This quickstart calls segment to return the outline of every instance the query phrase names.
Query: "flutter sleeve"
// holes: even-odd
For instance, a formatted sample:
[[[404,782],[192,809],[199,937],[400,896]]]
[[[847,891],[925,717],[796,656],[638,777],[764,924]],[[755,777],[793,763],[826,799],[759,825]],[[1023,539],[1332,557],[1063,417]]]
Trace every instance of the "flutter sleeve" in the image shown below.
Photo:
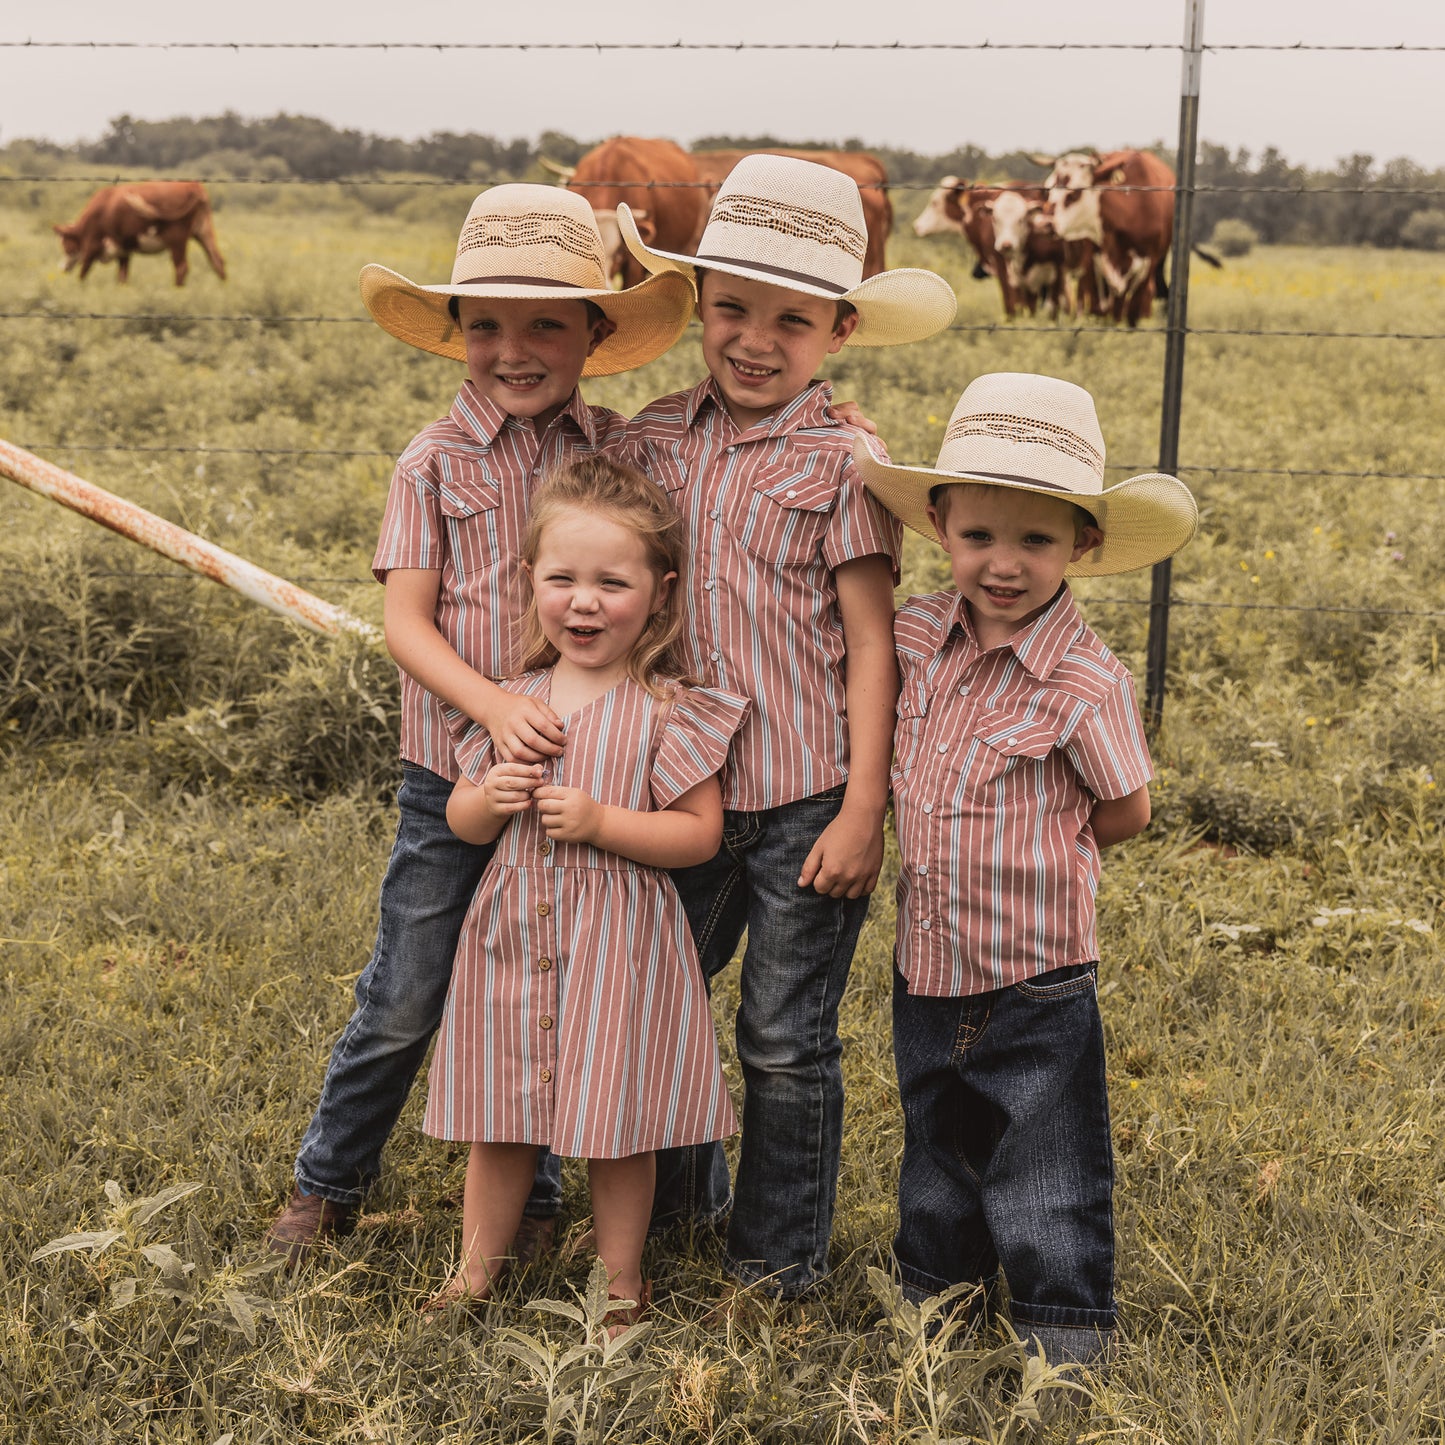
[[[744,698],[715,688],[679,688],[673,700],[651,770],[650,791],[657,808],[667,808],[690,789],[722,769],[733,737],[742,725],[752,703]]]
[[[471,783],[480,784],[486,773],[497,759],[489,731],[459,710],[448,705],[443,705],[443,713],[451,738],[454,755],[459,771]]]

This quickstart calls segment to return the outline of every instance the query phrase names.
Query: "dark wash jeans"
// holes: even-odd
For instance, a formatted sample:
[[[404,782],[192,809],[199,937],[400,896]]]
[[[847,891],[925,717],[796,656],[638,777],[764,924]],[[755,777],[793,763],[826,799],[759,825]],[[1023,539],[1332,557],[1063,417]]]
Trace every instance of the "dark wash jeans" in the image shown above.
[[[826,1276],[840,1155],[844,1104],[838,1010],[869,899],[835,900],[798,886],[796,879],[816,840],[840,810],[842,785],[809,798],[762,811],[725,811],[723,843],[713,860],[671,873],[685,908],[706,979],[726,968],[746,930],[735,1038],[745,1084],[739,1164],[726,1245],[728,1270],[737,1278],[794,1298]],[[721,1143],[659,1151],[655,1222],[716,1220],[728,1207],[728,1173]]]
[[[406,762],[398,795],[399,819],[393,851],[381,888],[379,925],[374,950],[355,987],[356,1006],[331,1055],[317,1108],[304,1136],[294,1167],[301,1189],[339,1203],[357,1204],[379,1173],[382,1149],[395,1125],[443,1012],[463,919],[493,848],[461,842],[449,829],[444,814],[453,783],[423,767]],[[550,1174],[528,1202],[528,1213],[555,1214],[560,1206],[560,1170],[549,1155]]]
[[[1000,1266],[1009,1286],[1013,1323],[1021,1337],[1035,1336],[1051,1363],[1095,1361],[1107,1350],[1114,1325],[1112,1188],[1113,1174],[1102,1029],[1096,995],[1096,964],[1061,968],[1010,987],[968,997],[913,997],[895,969],[893,1006],[894,1050],[905,1121],[905,1145],[900,1180],[900,1223],[893,1250],[905,1294],[916,1302],[961,1282],[993,1283]]]

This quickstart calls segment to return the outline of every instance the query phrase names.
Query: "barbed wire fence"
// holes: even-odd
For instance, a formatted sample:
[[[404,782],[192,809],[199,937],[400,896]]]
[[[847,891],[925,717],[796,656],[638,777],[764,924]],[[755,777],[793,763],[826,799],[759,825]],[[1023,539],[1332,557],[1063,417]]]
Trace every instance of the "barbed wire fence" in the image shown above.
[[[1166,346],[1159,469],[1185,475],[1227,475],[1441,482],[1445,472],[1198,465],[1180,464],[1177,455],[1185,342],[1189,336],[1439,343],[1445,333],[1322,329],[1191,327],[1187,321],[1189,253],[1194,240],[1189,222],[1194,198],[1207,195],[1400,196],[1445,197],[1441,186],[1301,184],[1239,185],[1197,184],[1194,179],[1202,55],[1236,53],[1445,54],[1445,44],[1280,42],[1204,43],[1202,36],[1202,0],[1185,0],[1185,41],[1091,42],[925,41],[857,42],[659,41],[178,41],[0,40],[0,50],[279,52],[283,51],[394,52],[816,52],[1175,52],[1183,58],[1178,176],[1174,187],[1118,185],[1124,191],[1168,190],[1176,196],[1169,316],[1163,329],[1108,329],[1093,325],[990,323],[954,323],[947,331],[985,335],[1039,333],[1163,340]],[[1169,614],[1172,608],[1353,615],[1386,618],[1440,620],[1445,611],[1208,600],[1173,596],[1168,562],[1155,569],[1150,598],[1091,595],[1090,604],[1150,608],[1146,710],[1155,723],[1162,714]],[[255,325],[264,327],[370,324],[366,316],[60,310],[41,306],[22,310],[0,310],[0,321]],[[393,458],[393,452],[379,448],[162,446],[115,442],[76,443],[37,439],[18,443],[37,453],[191,454],[206,456]],[[326,187],[483,188],[513,180],[508,174],[425,177],[372,175],[249,177],[196,175],[202,183],[238,187]],[[132,179],[121,172],[88,174],[18,173],[0,176],[0,184],[63,186],[123,184]],[[716,181],[623,181],[611,183],[647,190],[686,188],[716,191]],[[93,576],[185,581],[183,572],[95,571]],[[371,584],[370,577],[298,577],[301,583],[346,587]],[[891,191],[932,191],[938,182],[898,180],[881,187]],[[1135,472],[1152,467],[1153,462],[1110,463],[1109,471]]]

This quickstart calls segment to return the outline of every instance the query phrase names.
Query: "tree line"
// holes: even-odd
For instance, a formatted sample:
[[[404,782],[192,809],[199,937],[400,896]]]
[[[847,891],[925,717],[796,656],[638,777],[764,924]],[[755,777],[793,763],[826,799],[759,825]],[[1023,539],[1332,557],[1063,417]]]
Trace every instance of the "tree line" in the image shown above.
[[[98,140],[63,147],[46,141],[15,141],[0,150],[0,167],[49,159],[169,171],[186,168],[199,175],[258,180],[292,178],[333,180],[406,173],[460,182],[536,178],[539,157],[570,165],[596,143],[547,129],[535,139],[504,140],[478,133],[438,132],[413,142],[336,127],[319,118],[285,113],[251,120],[230,112],[218,116],[148,121],[121,114]],[[1445,169],[1429,170],[1404,157],[1379,162],[1366,153],[1348,156],[1327,171],[1293,163],[1272,146],[1259,152],[1202,144],[1197,168],[1196,233],[1208,237],[1220,220],[1244,221],[1264,243],[1445,247]],[[873,151],[897,183],[925,186],[948,174],[972,180],[1041,179],[1045,172],[1021,151],[993,154],[969,144],[938,155],[870,145],[855,137],[829,142],[775,136],[716,136],[700,138],[692,148],[822,147]],[[1151,148],[1173,164],[1173,151],[1159,144]]]

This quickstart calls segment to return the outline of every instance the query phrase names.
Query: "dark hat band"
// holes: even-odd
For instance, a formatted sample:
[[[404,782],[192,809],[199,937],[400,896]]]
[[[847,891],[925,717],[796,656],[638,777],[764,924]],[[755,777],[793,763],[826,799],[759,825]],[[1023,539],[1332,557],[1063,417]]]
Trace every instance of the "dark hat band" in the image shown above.
[[[824,290],[838,296],[844,296],[850,288],[813,275],[748,259],[700,254],[689,259],[698,265],[709,263],[763,272]]]
[[[576,283],[541,277],[508,275],[488,275],[469,278],[465,280],[452,282],[452,286],[495,284],[518,285],[575,289],[588,289]]]

